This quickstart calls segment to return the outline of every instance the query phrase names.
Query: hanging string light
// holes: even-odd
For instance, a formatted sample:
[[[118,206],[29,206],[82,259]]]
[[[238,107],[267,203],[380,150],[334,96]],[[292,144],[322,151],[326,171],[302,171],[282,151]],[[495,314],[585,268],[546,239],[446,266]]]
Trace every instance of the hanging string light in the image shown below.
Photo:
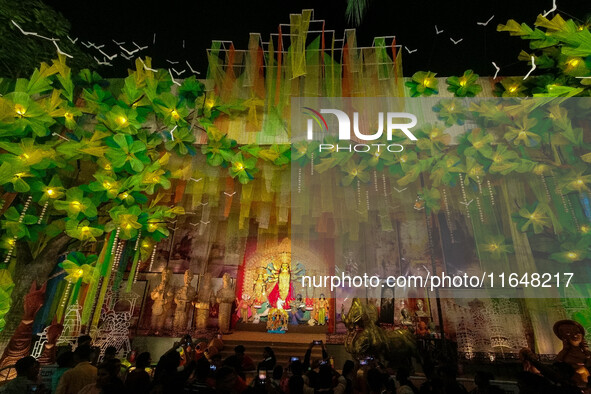
[[[470,214],[469,209],[467,197],[465,190],[464,182],[464,178],[462,173],[459,174],[460,180],[461,181],[460,183],[462,195],[464,200],[464,204],[466,205],[466,214],[467,218],[470,218]]]
[[[302,169],[300,166],[298,169],[298,194],[302,193],[301,192],[302,174]]]
[[[152,272],[153,264],[155,259],[156,249],[156,245],[154,245],[151,255],[150,259],[150,263],[148,272]]]
[[[384,193],[384,197],[387,197],[387,188],[386,177],[384,173],[382,173],[383,189]]]
[[[44,204],[44,205],[40,214],[40,216],[38,220],[37,224],[41,224],[43,218],[47,209],[49,201],[46,201]]]
[[[490,180],[487,179],[487,184],[490,196],[491,201],[491,205],[494,206],[495,204],[493,189],[491,184]]]
[[[5,257],[4,264],[8,264],[12,256],[16,243],[18,237],[14,236],[12,240],[9,242],[10,246],[10,248],[7,253],[7,256]],[[33,196],[29,196],[26,201],[24,205],[23,210],[20,215],[18,222],[18,223],[22,223],[29,206]]]
[[[378,192],[378,183],[377,172],[378,171],[374,170],[374,180],[375,192]]]
[[[310,157],[311,173],[312,177],[314,174],[314,153],[311,153]]]

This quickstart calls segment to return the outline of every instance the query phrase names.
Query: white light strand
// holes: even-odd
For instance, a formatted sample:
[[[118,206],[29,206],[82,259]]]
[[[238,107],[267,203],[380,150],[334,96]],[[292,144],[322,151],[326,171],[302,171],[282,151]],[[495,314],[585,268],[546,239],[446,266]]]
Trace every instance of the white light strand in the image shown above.
[[[150,259],[150,263],[148,272],[152,272],[153,265],[155,257],[156,251],[156,245],[154,245],[152,253]]]
[[[374,182],[375,192],[378,192],[378,183],[377,172],[378,171],[374,170]]]
[[[49,201],[46,201],[43,207],[39,218],[37,224],[41,224],[43,218],[47,209]]]
[[[311,162],[310,162],[311,164],[311,174],[313,177],[314,173],[314,153],[311,153],[311,160],[310,158]]]
[[[298,169],[298,194],[302,193],[301,192],[302,174],[302,169],[300,166]]]
[[[487,180],[487,184],[489,191],[491,201],[491,205],[493,206],[495,205],[494,194],[493,192],[494,190],[491,184],[490,180]]]
[[[138,249],[142,233],[140,228],[138,234],[134,248],[134,251],[138,251],[136,250]]]
[[[464,178],[462,173],[459,174],[459,175],[461,183],[460,183],[462,195],[464,200],[464,204],[466,205],[466,214],[469,219],[470,217],[469,207],[465,190],[464,182]]]

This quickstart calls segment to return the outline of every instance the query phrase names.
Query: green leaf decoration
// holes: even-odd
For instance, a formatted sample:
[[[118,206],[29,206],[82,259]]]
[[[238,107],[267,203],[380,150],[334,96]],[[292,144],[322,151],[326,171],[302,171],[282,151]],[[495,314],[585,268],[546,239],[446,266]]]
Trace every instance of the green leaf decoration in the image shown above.
[[[425,96],[427,97],[438,93],[437,86],[438,88],[438,80],[435,78],[436,74],[429,71],[420,71],[413,74],[413,75],[410,81],[405,82],[405,85],[410,88],[410,95],[413,97]]]
[[[447,90],[452,93],[457,97],[473,97],[482,91],[482,88],[477,82],[479,76],[471,70],[466,70],[461,77],[453,76],[446,79],[448,86]]]

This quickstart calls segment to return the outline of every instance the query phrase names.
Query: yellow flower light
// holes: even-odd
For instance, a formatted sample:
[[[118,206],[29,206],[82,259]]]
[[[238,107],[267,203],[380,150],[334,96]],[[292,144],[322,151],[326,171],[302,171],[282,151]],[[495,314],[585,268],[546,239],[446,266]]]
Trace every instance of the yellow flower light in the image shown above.
[[[21,178],[27,174],[23,172],[19,172],[21,173],[17,173],[16,172],[15,177],[20,179]]]
[[[205,105],[207,109],[212,109],[215,103],[215,99],[211,98],[210,98],[206,100]]]
[[[148,227],[150,231],[154,231],[158,226],[156,224],[150,223],[148,226]]]
[[[87,233],[91,232],[90,231],[90,227],[86,226],[84,226],[81,228],[81,232],[86,234]]]
[[[576,58],[575,58],[568,60],[567,65],[570,67],[577,67],[580,63],[580,59]]]
[[[124,126],[128,122],[127,118],[123,116],[120,116],[116,118],[117,122],[120,126]]]
[[[51,197],[52,196],[56,194],[54,193],[56,193],[54,189],[47,189],[46,191],[47,195]]]
[[[77,278],[79,278],[83,276],[84,272],[82,269],[79,269],[74,272],[74,276]]]
[[[244,166],[243,163],[239,162],[237,163],[236,164],[236,168],[239,172],[240,171],[244,170]]]
[[[104,168],[109,171],[112,170],[112,166],[110,164],[106,164]]]
[[[8,244],[12,246],[15,245],[15,240],[13,239],[9,239],[8,242]]]
[[[79,210],[81,209],[81,203],[78,201],[73,201],[69,204],[73,207],[72,208]]]
[[[358,175],[358,171],[359,170],[355,169],[351,172],[351,175],[356,176]]]
[[[106,189],[110,189],[112,185],[109,182],[105,181],[106,182],[103,182],[102,186]]]
[[[24,116],[26,112],[26,108],[20,104],[15,104],[14,109],[16,113],[19,117],[23,117]]]
[[[499,249],[499,245],[497,244],[490,244],[489,247],[491,251],[495,251],[495,250]]]
[[[574,260],[578,258],[578,254],[575,252],[568,252],[567,255],[568,258]]]
[[[509,91],[510,93],[514,93],[518,88],[518,86],[517,85],[513,85],[509,87]]]
[[[67,111],[64,115],[65,118],[69,120],[73,120],[74,117],[72,113],[68,112]]]
[[[465,86],[467,82],[465,78],[461,77],[463,78],[460,78],[459,82],[460,86],[464,87]]]
[[[129,195],[129,194],[125,192],[121,194],[121,198],[123,199],[127,199]]]
[[[589,232],[591,229],[591,227],[587,226],[588,225],[584,225],[580,227],[581,232],[585,234]]]
[[[181,117],[180,116],[176,110],[177,109],[173,109],[171,112],[171,115],[173,119],[177,120]]]

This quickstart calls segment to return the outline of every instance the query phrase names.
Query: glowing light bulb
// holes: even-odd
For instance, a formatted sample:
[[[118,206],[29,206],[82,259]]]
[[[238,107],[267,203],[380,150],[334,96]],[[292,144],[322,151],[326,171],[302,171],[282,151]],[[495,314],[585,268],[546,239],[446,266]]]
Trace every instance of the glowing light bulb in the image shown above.
[[[127,195],[129,194],[125,192],[121,194],[122,199],[127,199],[129,195]]]
[[[537,218],[537,216],[533,213],[529,215],[529,219],[532,220],[536,220]]]
[[[15,240],[13,239],[9,239],[8,242],[9,245],[13,246],[15,244]]]
[[[465,78],[461,78],[459,82],[460,86],[464,87],[465,86],[467,82]]]
[[[239,162],[239,163],[236,164],[236,168],[239,172],[240,171],[244,170],[244,166],[243,164]]]
[[[20,104],[16,104],[14,107],[14,109],[16,113],[19,117],[23,117],[24,116],[26,112],[26,108]]]
[[[88,233],[90,230],[91,229],[87,226],[83,226],[81,229],[82,232],[84,233]]]
[[[573,67],[579,66],[578,65],[580,62],[580,60],[576,58],[574,58],[570,60],[566,63],[570,66]]]
[[[72,201],[71,203],[72,207],[76,209],[80,209],[81,205],[82,204],[78,201]]]
[[[359,170],[355,169],[351,172],[351,175],[356,176],[358,175],[358,171]]]
[[[125,227],[127,230],[131,229],[132,227],[132,225],[128,223],[127,223]]]
[[[582,227],[581,225],[580,231],[584,233],[588,233],[591,229],[589,226],[585,225],[583,225]]]
[[[113,167],[109,164],[106,164],[104,168],[107,170],[111,170],[112,168]]]
[[[513,85],[509,88],[509,92],[512,93],[513,93],[517,90],[518,86],[517,85]]]
[[[26,175],[25,173],[21,172],[22,173],[17,173],[16,172],[15,177],[20,179],[21,178]]]
[[[429,78],[425,78],[423,81],[423,85],[426,87],[428,87],[431,82]]]
[[[180,116],[176,110],[177,109],[173,109],[171,112],[171,115],[173,119],[177,120],[181,117]]]
[[[118,116],[120,117],[117,117],[117,122],[118,122],[120,126],[124,126],[128,121],[126,117],[122,116]]]
[[[569,252],[568,254],[567,252],[567,257],[571,259],[573,259],[573,260],[578,258],[578,254],[574,252]]]
[[[102,184],[105,189],[109,189],[111,188],[111,184],[108,182],[103,182],[103,184]]]
[[[65,118],[69,120],[73,120],[73,116],[74,117],[72,113],[68,112],[67,111],[64,115]]]
[[[54,195],[55,193],[56,192],[52,189],[47,189],[46,192],[50,197]]]
[[[584,181],[583,180],[579,178],[580,179],[578,179],[575,181],[577,185],[581,186],[584,185]]]
[[[144,242],[143,244],[142,242],[142,247],[147,248],[150,246],[148,243]]]
[[[78,278],[82,276],[84,272],[82,269],[78,269],[76,272],[76,277],[78,277]]]
[[[497,244],[491,244],[490,247],[490,249],[494,251],[495,250],[499,249],[499,245]]]

